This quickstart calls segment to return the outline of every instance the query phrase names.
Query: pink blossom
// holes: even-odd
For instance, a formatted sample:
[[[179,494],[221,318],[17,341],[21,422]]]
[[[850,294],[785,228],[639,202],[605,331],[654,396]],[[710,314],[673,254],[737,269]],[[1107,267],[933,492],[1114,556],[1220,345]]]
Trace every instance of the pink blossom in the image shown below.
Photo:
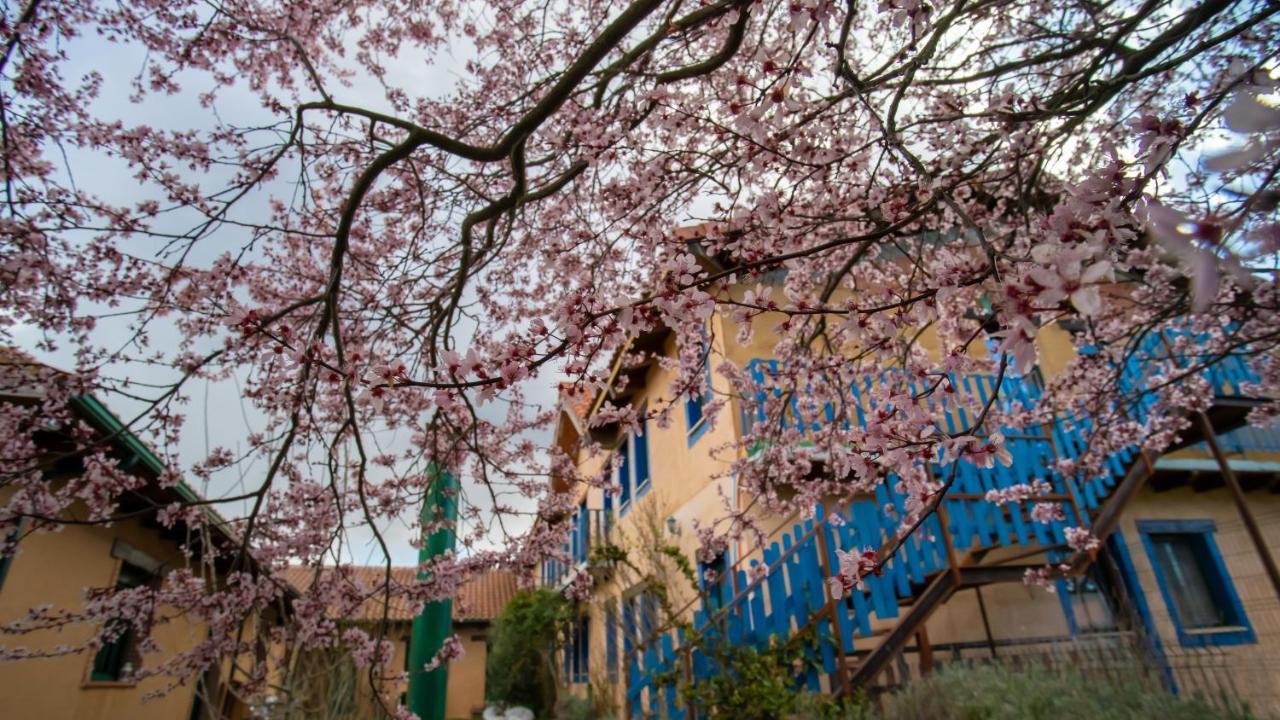
[[[883,571],[875,549],[868,547],[859,552],[836,550],[839,568],[835,575],[827,579],[828,589],[832,599],[839,600],[855,588],[861,591],[865,590],[865,578],[870,575],[881,576]]]
[[[459,637],[455,634],[445,639],[442,644],[440,649],[434,655],[430,662],[423,666],[423,671],[430,672],[448,663],[462,658],[465,654],[465,648]]]

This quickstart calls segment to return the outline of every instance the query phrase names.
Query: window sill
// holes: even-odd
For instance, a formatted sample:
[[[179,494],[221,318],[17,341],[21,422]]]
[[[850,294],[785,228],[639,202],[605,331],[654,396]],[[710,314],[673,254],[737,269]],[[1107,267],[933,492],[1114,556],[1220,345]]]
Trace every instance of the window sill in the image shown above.
[[[703,417],[692,427],[688,431],[688,435],[687,439],[688,447],[693,447],[702,436],[708,430],[709,424],[706,417]]]
[[[1257,642],[1256,636],[1251,627],[1234,625],[1209,628],[1183,629],[1177,628],[1179,644],[1183,647],[1199,648],[1204,647],[1242,645],[1253,644]]]
[[[137,682],[130,680],[119,680],[115,681],[103,680],[88,680],[82,683],[82,689],[110,689],[133,688],[137,687]]]
[[[1191,636],[1209,636],[1218,634],[1248,632],[1249,628],[1242,626],[1231,625],[1229,626],[1220,626],[1205,628],[1188,629],[1184,630],[1184,634]]]

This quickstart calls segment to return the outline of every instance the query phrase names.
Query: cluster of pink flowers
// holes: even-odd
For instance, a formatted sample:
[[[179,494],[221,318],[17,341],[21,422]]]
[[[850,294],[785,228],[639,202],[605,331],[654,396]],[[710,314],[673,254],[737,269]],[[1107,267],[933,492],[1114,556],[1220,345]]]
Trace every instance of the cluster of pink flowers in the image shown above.
[[[465,654],[465,648],[459,637],[455,634],[445,639],[440,648],[426,665],[424,665],[423,670],[429,672],[443,666],[448,663],[462,658]]]
[[[860,591],[865,590],[865,578],[873,575],[879,577],[883,571],[875,549],[868,547],[859,552],[836,550],[839,566],[838,572],[827,580],[828,589],[832,599],[838,600],[856,589]]]
[[[594,585],[594,578],[588,569],[581,569],[575,573],[571,580],[567,583],[563,591],[564,596],[570,600],[588,602],[592,596]]]
[[[1041,567],[1039,568],[1029,568],[1025,571],[1023,581],[1028,586],[1039,587],[1051,593],[1056,593],[1055,578],[1052,569],[1048,567]]]
[[[695,525],[695,531],[698,538],[698,546],[695,552],[695,556],[698,562],[704,564],[710,564],[723,557],[728,550],[728,538],[722,534],[718,534],[713,525]]]
[[[1068,545],[1071,549],[1077,552],[1091,552],[1095,551],[1101,547],[1101,542],[1088,528],[1078,527],[1066,527],[1064,530],[1064,535]]]
[[[998,505],[1002,505],[1010,503],[1019,503],[1052,492],[1052,486],[1046,481],[1038,479],[1030,483],[1017,483],[1004,488],[989,490],[985,496],[985,501]]]

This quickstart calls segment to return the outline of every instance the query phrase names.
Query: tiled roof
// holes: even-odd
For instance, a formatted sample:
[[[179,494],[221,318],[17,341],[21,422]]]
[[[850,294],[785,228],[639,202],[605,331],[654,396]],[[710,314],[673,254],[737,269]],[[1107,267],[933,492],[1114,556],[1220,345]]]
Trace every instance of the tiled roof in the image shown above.
[[[221,541],[239,545],[240,539],[236,531],[212,504],[206,504],[200,494],[181,479],[174,485],[156,482],[165,472],[165,463],[152,449],[100,401],[91,394],[78,394],[79,390],[70,398],[69,407],[126,457],[131,456],[141,462],[130,472],[149,481],[129,494],[147,497],[156,508],[176,502],[200,505],[211,521],[210,525],[219,535]],[[22,350],[7,346],[0,346],[0,402],[26,403],[47,397],[49,383],[59,379],[70,379],[70,375],[61,370],[41,363]]]
[[[585,420],[588,416],[591,405],[594,399],[594,392],[587,388],[577,386],[573,383],[563,382],[558,385],[560,398],[565,407],[576,413],[580,420]]]
[[[7,346],[0,346],[0,366],[5,371],[0,373],[0,395],[12,400],[35,399],[43,398],[46,394],[41,374],[57,374],[57,371],[42,364],[20,349]]]
[[[461,587],[452,607],[454,622],[489,621],[497,617],[517,588],[516,576],[506,571],[490,571],[472,579]],[[388,601],[382,589],[387,569],[383,566],[344,566],[343,573],[367,598],[347,620],[380,621],[384,615],[391,621],[411,621],[414,616],[414,609],[401,593],[393,593]],[[316,576],[316,569],[296,565],[285,570],[285,580],[301,592],[305,592]],[[392,567],[391,572],[392,587],[406,587],[415,581],[416,567]],[[321,572],[327,575],[336,569],[327,566]]]
[[[514,574],[504,571],[491,571],[473,579],[461,587],[458,598],[454,601],[453,614],[455,621],[488,621],[496,618],[517,590],[517,580]]]

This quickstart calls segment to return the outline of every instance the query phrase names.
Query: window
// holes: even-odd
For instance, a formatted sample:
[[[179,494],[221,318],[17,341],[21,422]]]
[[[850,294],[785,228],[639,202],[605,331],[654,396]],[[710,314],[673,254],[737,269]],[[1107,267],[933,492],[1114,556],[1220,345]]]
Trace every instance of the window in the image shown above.
[[[646,494],[651,487],[651,483],[647,437],[647,420],[642,420],[639,433],[626,433],[617,450],[622,459],[618,471],[618,483],[621,489],[619,500],[619,515],[623,515],[629,510],[632,499],[638,499]]]
[[[1211,520],[1175,520],[1171,521],[1139,521],[1138,526],[1160,590],[1182,645],[1192,647],[1249,643],[1255,642],[1255,636],[1213,537],[1216,528]]]
[[[699,577],[701,586],[707,593],[707,598],[711,607],[718,609],[728,599],[729,589],[729,583],[725,582],[728,567],[726,550],[710,562],[706,563],[699,562]]]
[[[570,683],[588,683],[589,669],[589,638],[590,618],[585,615],[579,617],[576,623],[571,627],[569,641],[566,645],[564,652],[563,663],[564,674]]]
[[[107,625],[115,632],[113,639],[103,644],[95,655],[89,679],[95,682],[128,682],[140,659],[137,650],[131,625],[123,620],[110,620]],[[122,561],[115,587],[117,591],[148,585],[152,576],[144,570]]]
[[[17,544],[21,536],[25,523],[25,518],[18,522],[6,536],[4,541],[0,545],[0,588],[3,588],[4,582],[12,563]]]
[[[1059,581],[1057,587],[1071,634],[1110,632],[1118,629],[1114,613],[1107,592],[1103,574],[1096,562],[1085,576],[1066,578]]]
[[[572,539],[572,558],[575,563],[585,562],[587,558],[590,536],[589,517],[585,498],[576,511],[574,533]]]
[[[709,359],[704,343],[702,355],[709,360],[705,364],[704,380],[701,388],[691,389],[686,395],[685,406],[688,437],[688,444],[691,448],[705,432],[707,427],[705,420],[705,405],[711,400],[711,377]]]
[[[621,625],[623,640],[623,663],[631,663],[637,661],[633,655],[640,646],[647,647],[652,640],[659,623],[657,596],[648,590],[639,590],[624,598],[621,604],[622,620]]]
[[[605,618],[606,667],[608,682],[613,683],[618,682],[619,676],[617,637],[618,628],[617,607],[615,601],[610,601],[606,608]]]

